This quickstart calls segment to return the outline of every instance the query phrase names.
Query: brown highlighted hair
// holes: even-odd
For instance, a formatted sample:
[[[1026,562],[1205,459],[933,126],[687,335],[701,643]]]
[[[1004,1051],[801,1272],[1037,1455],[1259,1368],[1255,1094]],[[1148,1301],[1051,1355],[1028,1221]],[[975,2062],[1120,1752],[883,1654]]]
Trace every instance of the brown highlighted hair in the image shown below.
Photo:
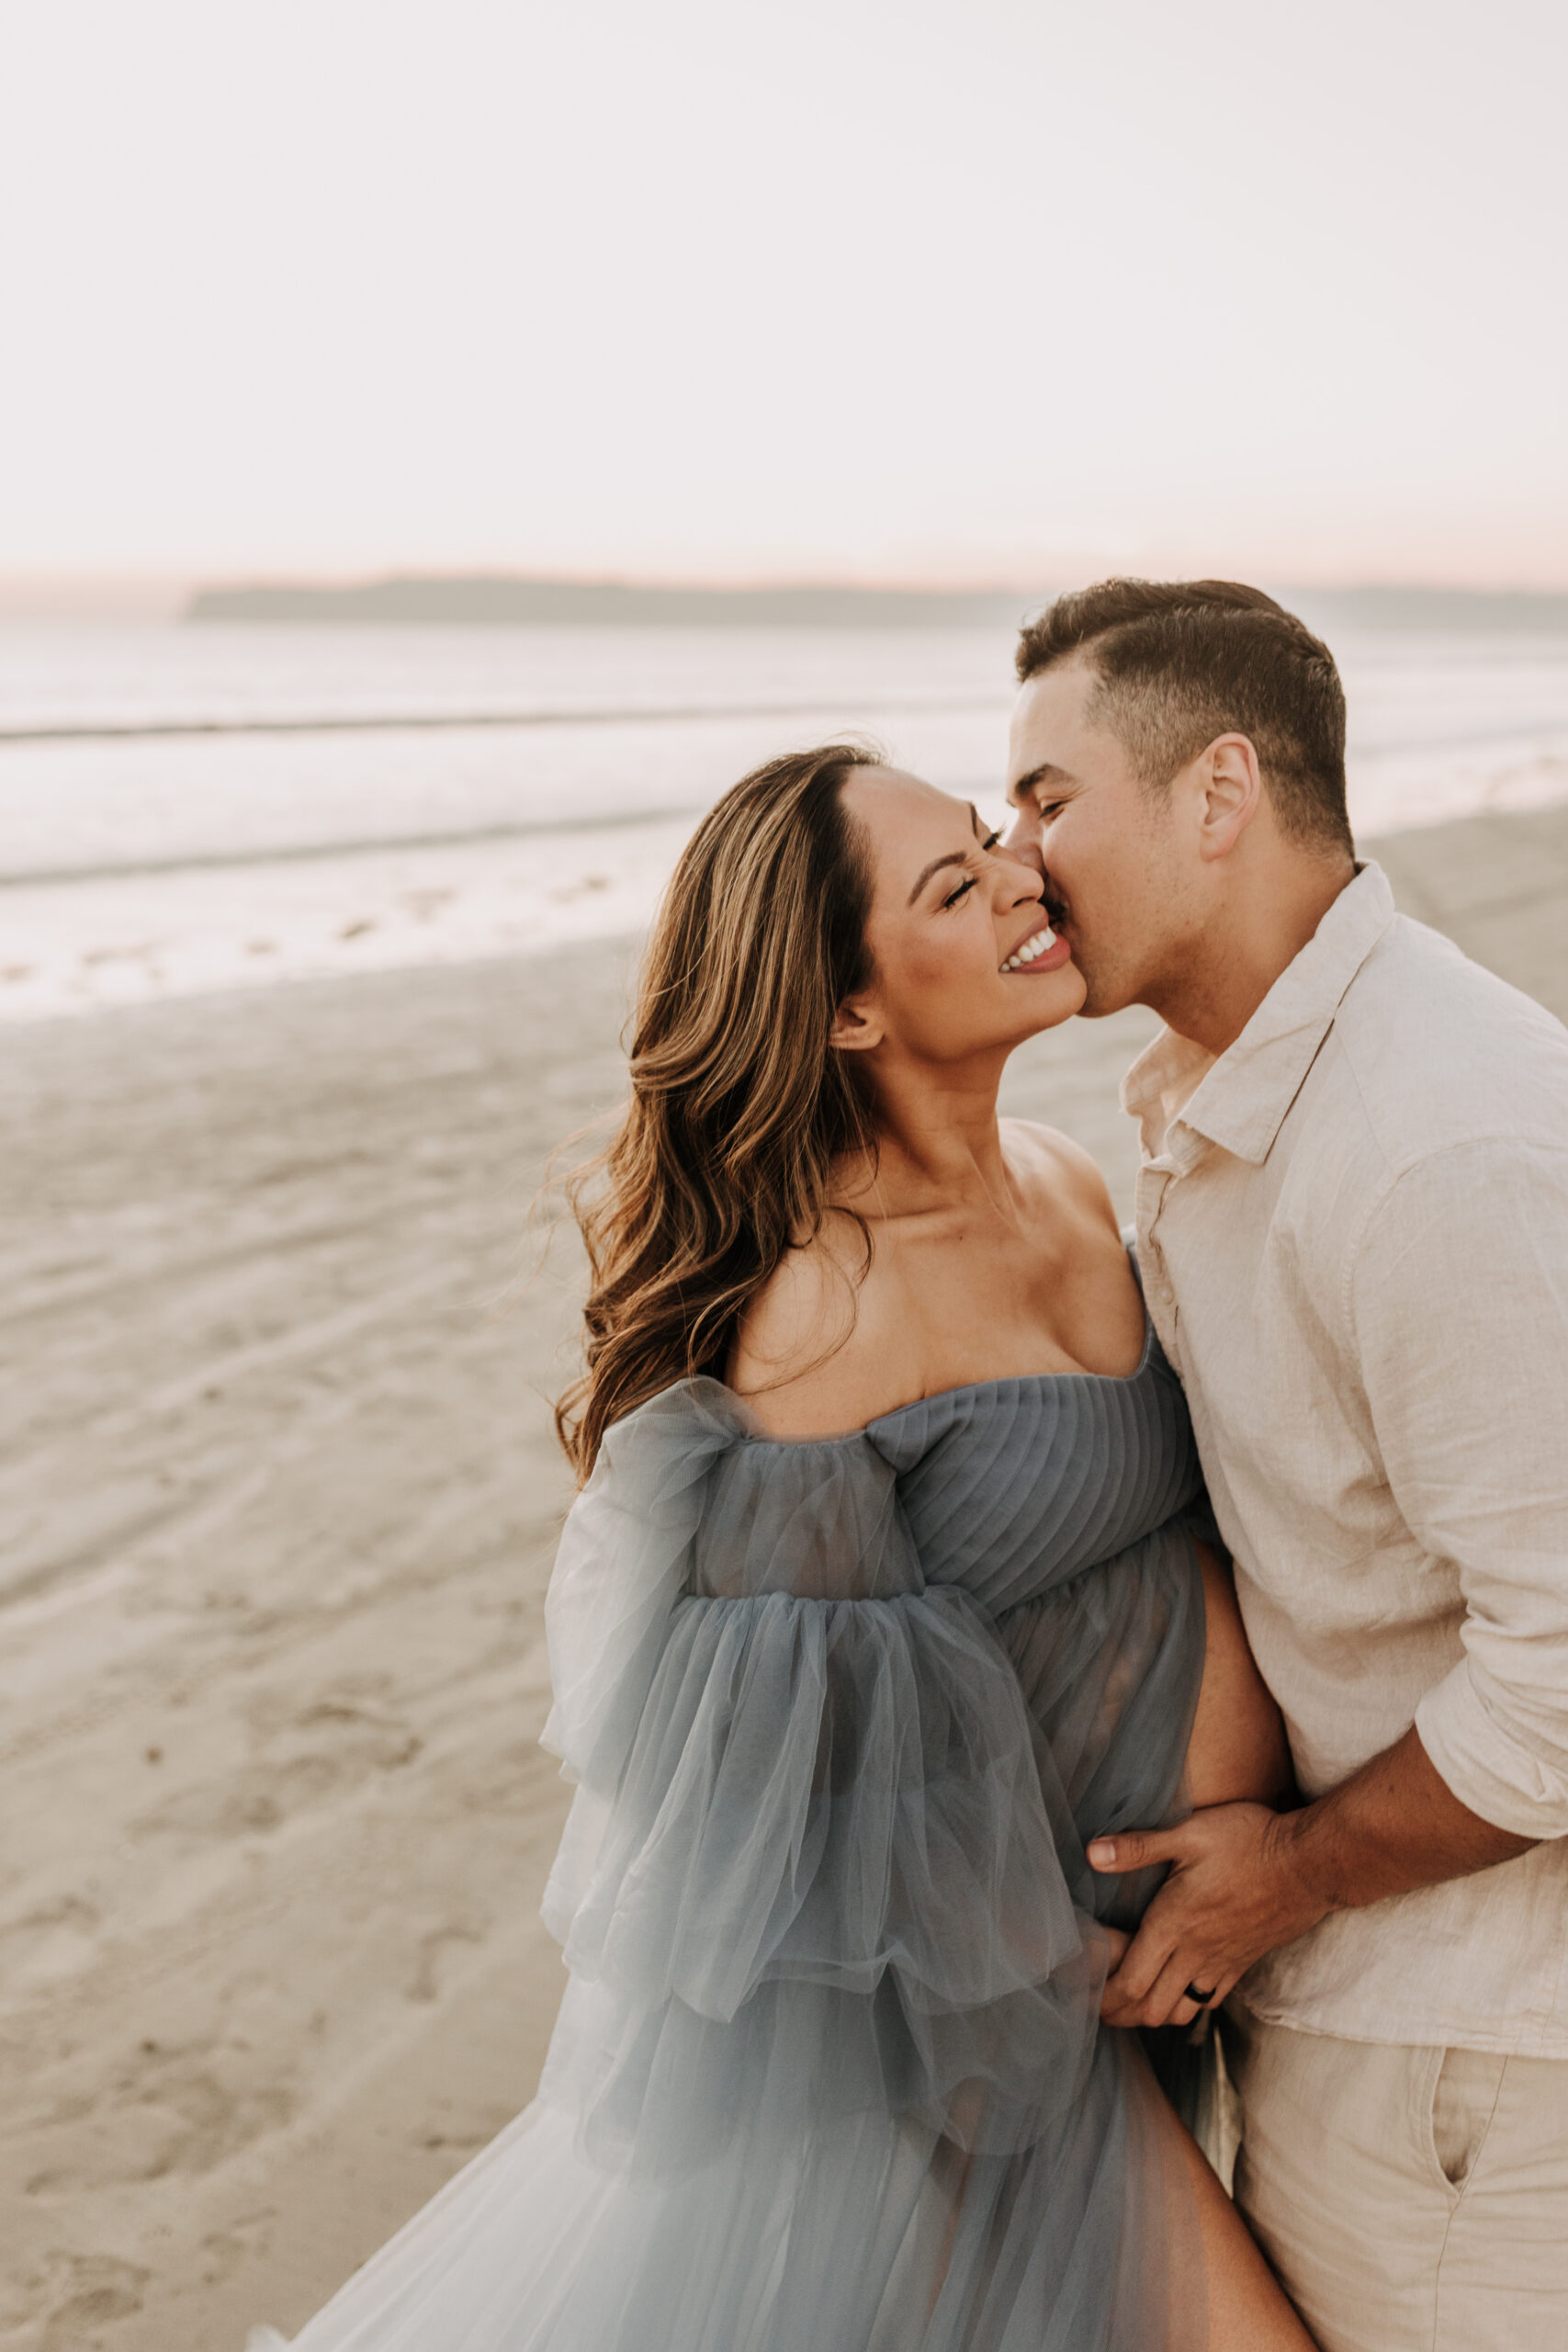
[[[1324,851],[1354,850],[1346,801],[1344,694],[1333,656],[1300,620],[1259,589],[1225,581],[1165,582],[1117,578],[1064,595],[1021,631],[1015,660],[1021,683],[1081,652],[1099,676],[1089,711],[1122,741],[1145,783],[1158,790],[1222,733],[1238,732],[1251,740],[1282,831],[1304,846]]]
[[[881,758],[850,742],[772,760],[728,790],[698,826],[671,878],[644,957],[630,1059],[631,1102],[614,1140],[569,1186],[590,1262],[585,1372],[558,1403],[555,1424],[565,1450],[585,1479],[608,1426],[680,1379],[706,1372],[721,1376],[743,1310],[793,1246],[812,1239],[825,1218],[835,1168],[845,1155],[875,1148],[870,1099],[829,1036],[840,1003],[873,977],[865,930],[871,895],[870,862],[840,797],[848,774]]]

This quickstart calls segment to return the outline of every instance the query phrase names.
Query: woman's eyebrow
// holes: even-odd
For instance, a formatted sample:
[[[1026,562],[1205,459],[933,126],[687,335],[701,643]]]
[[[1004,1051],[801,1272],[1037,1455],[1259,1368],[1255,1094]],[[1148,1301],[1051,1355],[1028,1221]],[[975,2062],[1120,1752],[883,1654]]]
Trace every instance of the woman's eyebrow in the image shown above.
[[[952,852],[933,859],[921,871],[911,888],[907,904],[912,908],[920,893],[933,875],[946,867],[965,865],[972,852]],[[972,830],[977,841],[981,835],[980,820],[975,804],[968,804]]]

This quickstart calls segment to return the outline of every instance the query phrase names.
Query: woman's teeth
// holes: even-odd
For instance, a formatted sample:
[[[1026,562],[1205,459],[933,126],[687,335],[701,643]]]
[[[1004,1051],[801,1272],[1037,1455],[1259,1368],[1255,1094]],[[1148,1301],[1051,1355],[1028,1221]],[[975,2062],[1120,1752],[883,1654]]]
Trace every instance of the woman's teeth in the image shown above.
[[[1021,946],[1000,967],[1003,972],[1013,971],[1024,967],[1056,944],[1056,938],[1053,930],[1047,926],[1025,941]]]

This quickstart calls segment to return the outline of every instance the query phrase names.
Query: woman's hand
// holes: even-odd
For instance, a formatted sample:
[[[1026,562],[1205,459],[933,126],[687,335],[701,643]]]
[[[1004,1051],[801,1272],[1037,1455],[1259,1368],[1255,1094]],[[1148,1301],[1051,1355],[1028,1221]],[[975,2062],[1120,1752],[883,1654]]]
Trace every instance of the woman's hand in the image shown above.
[[[1132,1934],[1115,1928],[1107,1926],[1101,1928],[1110,1944],[1111,1959],[1108,1978],[1115,1973],[1133,1940]]]

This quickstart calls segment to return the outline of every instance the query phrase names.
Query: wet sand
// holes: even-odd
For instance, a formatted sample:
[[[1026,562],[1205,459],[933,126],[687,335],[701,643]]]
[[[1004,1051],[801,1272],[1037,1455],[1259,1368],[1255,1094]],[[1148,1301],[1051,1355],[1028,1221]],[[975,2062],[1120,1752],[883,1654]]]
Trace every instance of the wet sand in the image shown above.
[[[528,1210],[547,1152],[615,1097],[630,948],[622,943],[521,961],[292,986],[11,1029],[0,1042],[6,1133],[3,1249],[9,1442],[0,1475],[0,1743],[8,1786],[0,1889],[0,2347],[17,2352],[238,2352],[252,2320],[290,2329],[530,2096],[563,1979],[536,1911],[567,1793],[536,1744],[547,1701],[540,1609],[555,1532],[571,1490],[546,1405],[570,1349],[580,1262],[562,1227],[542,1273]],[[1471,820],[1376,845],[1406,907],[1568,1018],[1568,809]],[[1037,1041],[1012,1066],[1007,1107],[1064,1125],[1100,1156],[1126,1210],[1134,1157],[1114,1082],[1153,1024],[1137,1012]]]

